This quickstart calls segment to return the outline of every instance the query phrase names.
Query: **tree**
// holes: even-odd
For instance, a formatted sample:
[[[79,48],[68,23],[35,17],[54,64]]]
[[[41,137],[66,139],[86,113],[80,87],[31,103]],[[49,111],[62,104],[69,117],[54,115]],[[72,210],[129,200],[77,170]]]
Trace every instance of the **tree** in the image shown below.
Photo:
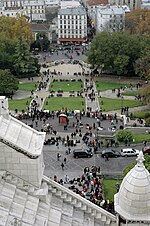
[[[118,131],[116,135],[117,139],[119,142],[123,142],[127,144],[128,143],[132,142],[133,140],[133,136],[132,132],[125,130],[121,130],[119,131]]]
[[[9,70],[0,70],[0,94],[3,95],[9,95],[14,93],[14,90],[15,92],[18,88],[18,86],[19,82],[18,79],[13,76]]]
[[[149,35],[150,33],[150,10],[146,9],[138,9],[134,10],[127,14],[126,19],[125,25],[126,29],[126,31],[127,31],[131,34],[138,34],[142,35],[144,34]]]
[[[14,72],[17,77],[28,77],[37,76],[39,73],[39,67],[37,59],[33,57],[34,56],[30,53],[28,44],[26,42],[24,39],[20,38],[17,43],[15,52],[14,57]]]
[[[145,50],[141,57],[136,60],[134,65],[135,69],[135,73],[141,77],[141,78],[150,79],[150,50],[148,51]]]
[[[19,38],[20,37],[24,38],[28,43],[31,43],[32,39],[32,32],[30,23],[27,20],[24,16],[19,16],[16,18],[2,16],[1,18],[0,16],[0,36],[3,37],[7,38],[11,40],[15,40]]]
[[[104,32],[100,32],[102,33],[97,33],[97,34],[93,40],[88,53],[88,62],[91,63],[92,67],[94,68],[98,67],[103,68],[103,71],[105,71],[113,73],[119,75],[135,75],[134,62],[141,56],[141,52],[144,48],[144,45],[149,45],[150,44],[146,42],[146,44],[143,40],[143,38],[123,32],[116,32],[112,33]]]
[[[8,69],[12,70],[14,61],[13,60],[13,55],[15,51],[15,48],[16,42],[10,39],[6,38],[0,36],[0,69]]]
[[[46,50],[47,51],[49,47],[50,41],[49,41],[47,36],[45,32],[41,32],[37,34],[37,38],[36,41],[34,41],[31,45],[31,49],[33,49],[37,48],[41,51]]]

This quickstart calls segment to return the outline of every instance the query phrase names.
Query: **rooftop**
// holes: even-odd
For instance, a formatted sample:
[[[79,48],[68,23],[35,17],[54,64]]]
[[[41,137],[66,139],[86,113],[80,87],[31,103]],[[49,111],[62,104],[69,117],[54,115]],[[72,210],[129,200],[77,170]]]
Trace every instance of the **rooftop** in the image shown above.
[[[86,15],[86,12],[84,8],[82,7],[77,7],[75,8],[71,8],[59,9],[58,14],[59,15]]]
[[[131,221],[139,222],[140,221],[149,222],[150,224],[150,175],[148,171],[145,167],[143,163],[144,159],[142,150],[137,159],[137,163],[133,169],[129,171],[129,172],[124,178],[118,193],[115,196],[115,209],[117,213],[125,219]]]

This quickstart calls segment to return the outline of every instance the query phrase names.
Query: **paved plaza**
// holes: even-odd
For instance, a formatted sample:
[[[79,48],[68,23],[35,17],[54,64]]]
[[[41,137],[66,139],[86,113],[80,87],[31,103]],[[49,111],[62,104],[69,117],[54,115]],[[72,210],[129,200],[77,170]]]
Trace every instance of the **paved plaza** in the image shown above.
[[[71,178],[79,176],[82,174],[84,168],[86,167],[96,166],[101,168],[101,173],[105,175],[113,175],[117,177],[121,176],[123,170],[127,165],[135,160],[135,157],[127,158],[120,157],[119,159],[115,158],[110,160],[106,162],[101,156],[101,152],[105,147],[100,149],[92,158],[82,159],[73,159],[73,149],[85,147],[81,137],[77,135],[76,139],[81,141],[79,142],[76,147],[71,147],[71,153],[67,155],[66,153],[67,147],[60,142],[59,141],[59,146],[53,145],[44,145],[44,150],[45,175],[46,175],[52,178],[55,174],[60,178],[64,179],[66,174]],[[85,79],[90,79],[90,77],[82,75],[83,71],[90,74],[90,67],[82,66],[78,64],[70,64],[72,63],[63,64],[65,63],[56,65],[53,64],[47,68],[42,68],[41,72],[43,73],[44,71],[49,69],[51,73],[56,72],[55,79],[59,80],[62,79],[77,79],[75,80],[81,79],[85,85]],[[57,131],[57,135],[51,134],[47,134],[46,139],[53,137],[55,138],[59,136],[66,137],[76,130],[71,126],[74,119],[70,119],[70,126],[68,126],[68,130],[64,132],[64,126],[59,125],[58,118],[56,117],[48,121],[53,127],[53,129]],[[39,110],[42,109],[45,98],[49,96],[48,88],[54,77],[53,78],[50,74],[49,78],[49,82],[47,85],[46,89],[41,89],[39,92],[38,90],[34,92],[34,98],[39,105]],[[95,101],[90,100],[84,96],[86,101],[86,109],[90,107],[92,111],[101,110],[98,101],[98,95],[94,80],[93,83],[93,88],[96,95]],[[83,117],[82,119],[84,126],[82,129],[82,136],[87,130],[85,126],[87,124],[92,126],[94,122],[96,125],[96,118]],[[112,90],[101,92],[101,96],[110,98],[117,98],[116,93],[112,93]],[[18,91],[13,98],[21,99],[21,98],[30,96],[30,92],[22,92]],[[33,127],[39,131],[42,127],[42,122],[39,122],[37,127],[33,122]],[[109,121],[104,121],[101,125],[107,128],[111,125]],[[115,114],[120,115],[120,110],[115,110],[117,111],[106,112],[106,114]],[[65,157],[67,160],[63,171],[61,167],[61,164],[64,160]],[[131,112],[137,111],[140,107],[135,108],[129,110]],[[59,162],[57,159],[57,153],[60,153],[61,156]],[[42,81],[46,81],[47,77],[42,75]],[[29,125],[32,123],[31,120],[24,121]],[[69,96],[69,93],[64,92],[62,96]],[[142,148],[142,145],[137,145],[138,150]],[[130,99],[135,98],[126,96],[123,98]],[[38,78],[34,78],[34,81],[40,80],[39,76]],[[81,73],[81,75],[74,75],[74,73]],[[142,106],[142,109],[147,108],[147,106]],[[96,130],[91,132],[95,135]],[[120,150],[120,147],[114,149]],[[42,97],[43,101],[40,101]]]
[[[101,156],[101,152],[105,147],[98,150],[97,154],[94,154],[92,158],[73,159],[73,149],[78,148],[85,147],[85,143],[84,145],[82,139],[77,133],[76,140],[80,140],[76,147],[71,147],[71,153],[67,155],[65,150],[69,149],[59,141],[59,146],[53,145],[44,145],[44,151],[45,175],[46,175],[52,178],[56,175],[60,178],[64,179],[66,174],[71,178],[76,177],[81,175],[85,167],[90,167],[94,165],[101,168],[101,173],[105,175],[115,175],[116,177],[120,177],[124,168],[130,163],[134,161],[136,157],[126,158],[119,158],[111,159],[106,162]],[[82,75],[83,71],[86,74],[90,74],[91,70],[89,66],[84,62],[86,59],[85,52],[81,46],[79,50],[71,52],[66,50],[62,51],[55,52],[51,54],[47,53],[43,53],[39,55],[38,59],[41,64],[45,63],[49,66],[46,68],[41,67],[41,74],[49,69],[50,73],[48,76],[49,78],[46,89],[38,90],[34,92],[34,98],[39,106],[39,110],[41,110],[43,106],[44,101],[49,95],[48,89],[50,84],[54,78],[59,81],[60,80],[66,79],[70,80],[73,79],[77,80],[82,79],[85,88],[85,80],[88,79],[91,81],[91,77],[89,76]],[[51,134],[47,134],[46,139],[57,136],[66,137],[76,130],[71,126],[74,119],[70,119],[70,124],[68,127],[67,131],[64,131],[64,127],[59,124],[57,116],[55,118],[48,121],[57,132],[57,135]],[[92,83],[94,91],[96,97],[94,101],[89,100],[83,92],[84,99],[85,97],[86,109],[91,107],[92,111],[100,110],[100,107],[98,99],[98,93],[96,89],[95,83],[93,78]],[[25,92],[19,91],[14,95],[14,99],[20,99],[31,96],[31,92]],[[112,90],[108,90],[100,93],[101,97],[113,98],[113,99],[117,98],[116,93],[112,93]],[[96,118],[82,117],[82,121],[84,125],[88,124],[92,127],[93,123],[97,124]],[[40,131],[42,127],[42,122],[38,121],[38,126],[30,120],[24,122],[29,125],[32,124],[34,128]],[[148,109],[148,106],[143,106],[141,107],[131,108],[129,113],[143,109]],[[33,78],[33,81],[46,81],[47,77],[43,75],[42,77]],[[111,125],[109,121],[103,121],[102,124],[103,127],[107,128]],[[115,114],[120,115],[121,111],[119,110],[104,113],[108,114]],[[65,157],[67,160],[63,171],[61,167],[61,164],[64,160]],[[135,98],[132,96],[124,96],[124,98],[129,100],[133,100]],[[82,129],[82,135],[88,131],[85,126]],[[69,92],[63,92],[63,96],[65,97],[69,96]],[[57,159],[57,153],[60,153],[61,156],[59,162]],[[74,60],[81,62],[83,64],[73,64]],[[142,145],[137,145],[138,150],[142,148]],[[91,130],[93,134],[96,134],[96,131]],[[29,80],[25,79],[21,81],[25,82]],[[71,55],[72,60],[68,59]],[[54,71],[56,75],[52,76]],[[120,150],[120,147],[114,149]],[[105,78],[110,81],[109,77]],[[40,101],[42,97],[43,101]],[[87,91],[90,92],[91,90]]]

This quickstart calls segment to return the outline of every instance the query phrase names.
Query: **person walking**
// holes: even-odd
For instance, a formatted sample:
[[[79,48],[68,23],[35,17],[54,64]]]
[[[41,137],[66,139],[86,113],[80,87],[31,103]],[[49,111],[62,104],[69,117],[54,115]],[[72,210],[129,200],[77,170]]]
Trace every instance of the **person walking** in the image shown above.
[[[57,153],[57,161],[59,161],[60,157],[61,157],[59,153]]]
[[[64,161],[65,165],[67,160],[65,156]]]
[[[64,170],[64,164],[63,163],[61,164],[62,170]]]

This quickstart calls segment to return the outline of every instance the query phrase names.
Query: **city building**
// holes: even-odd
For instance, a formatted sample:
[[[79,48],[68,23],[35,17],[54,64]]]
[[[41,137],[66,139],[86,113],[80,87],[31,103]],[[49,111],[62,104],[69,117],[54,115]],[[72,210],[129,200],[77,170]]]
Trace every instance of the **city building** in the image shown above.
[[[141,7],[142,9],[146,9],[150,10],[150,0],[142,0],[141,3]]]
[[[145,168],[143,163],[144,159],[142,151],[140,153],[137,159],[137,163],[133,169],[127,174],[123,180],[119,191],[115,196],[115,206],[116,216],[110,213],[56,182],[43,175],[44,170],[43,155],[43,145],[45,137],[45,132],[39,132],[9,115],[8,104],[8,99],[1,95],[0,100],[0,163],[0,225],[3,226],[13,225],[20,226],[71,226],[75,225],[82,226],[150,226],[150,174]]]
[[[87,36],[87,19],[86,10],[82,7],[76,7],[78,8],[73,8],[59,9],[58,14],[58,43],[69,42],[73,42],[80,43],[85,41]]]
[[[81,6],[80,2],[78,0],[74,0],[72,1],[60,1],[60,7],[61,9],[70,8],[75,8]]]
[[[36,21],[40,22],[39,21],[43,22],[46,21],[45,11],[46,5],[45,7],[45,2],[41,0],[36,1],[32,1],[33,0],[29,1],[25,1],[23,5],[24,15],[28,17],[29,19],[30,17],[30,21],[31,21],[34,22],[32,21],[38,22]]]
[[[120,6],[127,5],[130,9],[131,10],[140,8],[141,2],[140,0],[108,0],[110,5],[119,5]]]
[[[96,32],[106,31],[110,31],[111,32],[123,30],[125,25],[125,11],[122,7],[116,6],[106,5],[108,6],[97,6],[96,8],[95,15],[95,19],[94,16],[92,18],[94,21]]]

